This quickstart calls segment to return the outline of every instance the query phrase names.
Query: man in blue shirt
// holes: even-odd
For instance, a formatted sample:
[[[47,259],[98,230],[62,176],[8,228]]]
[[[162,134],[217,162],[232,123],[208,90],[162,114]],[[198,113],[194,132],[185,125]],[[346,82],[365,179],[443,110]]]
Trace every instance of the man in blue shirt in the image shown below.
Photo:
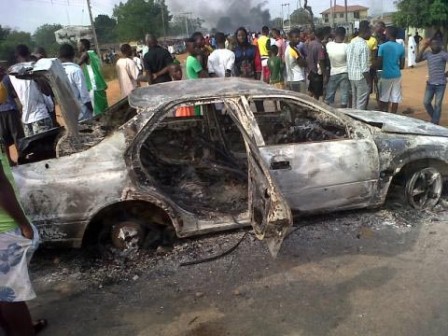
[[[389,41],[379,46],[378,59],[379,69],[382,69],[381,79],[379,83],[380,99],[380,109],[385,112],[389,111],[393,113],[397,113],[399,102],[400,104],[402,98],[401,93],[401,71],[404,67],[405,57],[405,50],[403,46],[396,42],[398,34],[398,29],[392,26],[386,28],[386,36]]]

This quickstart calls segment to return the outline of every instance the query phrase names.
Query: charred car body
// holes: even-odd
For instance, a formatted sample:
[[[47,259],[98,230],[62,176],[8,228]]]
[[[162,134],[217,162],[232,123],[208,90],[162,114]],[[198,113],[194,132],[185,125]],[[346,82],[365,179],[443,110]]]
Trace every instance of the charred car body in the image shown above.
[[[64,243],[79,246],[84,243],[111,239],[116,246],[123,248],[133,239],[149,246],[163,227],[173,227],[178,237],[183,237],[252,225],[258,238],[266,238],[271,252],[276,253],[292,221],[291,209],[300,214],[379,206],[384,203],[391,183],[403,184],[409,205],[421,209],[434,206],[441,196],[443,176],[448,176],[448,130],[419,120],[379,112],[333,109],[306,96],[274,88],[259,82],[233,78],[173,82],[137,89],[125,100],[120,101],[99,118],[77,125],[77,110],[64,81],[63,70],[58,61],[46,59],[33,65],[19,65],[9,72],[20,77],[43,77],[50,82],[59,102],[66,125],[66,130],[53,130],[26,140],[20,165],[13,170],[25,211],[39,228],[45,241]],[[194,108],[198,115],[191,117],[176,117],[176,109],[186,106]],[[43,148],[51,148],[43,156],[37,153]]]

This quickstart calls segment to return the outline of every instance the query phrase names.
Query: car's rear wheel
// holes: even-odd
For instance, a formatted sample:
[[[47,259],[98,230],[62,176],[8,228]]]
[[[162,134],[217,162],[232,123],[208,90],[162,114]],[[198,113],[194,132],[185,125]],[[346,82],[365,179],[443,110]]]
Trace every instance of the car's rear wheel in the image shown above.
[[[441,173],[434,167],[418,168],[408,175],[405,187],[405,197],[410,206],[418,210],[429,209],[435,206],[439,201],[442,193],[443,183],[443,179]]]
[[[133,248],[139,248],[142,246],[145,236],[145,229],[136,221],[129,220],[125,221],[119,222],[112,226],[112,228],[110,231],[111,239],[113,246],[120,250],[125,250]]]

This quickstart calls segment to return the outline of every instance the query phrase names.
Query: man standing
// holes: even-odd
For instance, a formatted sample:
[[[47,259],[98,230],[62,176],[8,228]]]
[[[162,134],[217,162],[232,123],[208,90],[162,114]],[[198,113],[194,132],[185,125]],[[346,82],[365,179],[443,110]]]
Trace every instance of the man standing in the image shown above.
[[[267,72],[268,67],[267,63],[269,56],[269,48],[271,44],[271,42],[269,36],[269,29],[266,25],[262,27],[262,32],[258,39],[258,46],[259,52],[261,59],[262,65],[262,69],[261,80],[265,80],[265,79]]]
[[[358,36],[352,39],[347,48],[347,63],[348,77],[350,81],[352,94],[352,107],[356,109],[365,110],[367,109],[368,100],[370,92],[370,85],[369,48],[366,41],[370,38],[371,34],[370,26],[368,21],[360,21]]]
[[[0,89],[1,93],[0,104],[0,136],[6,147],[6,152],[8,156],[8,160],[12,162],[9,148],[13,143],[18,151],[18,141],[25,136],[24,135],[23,128],[20,119],[20,115],[14,99],[15,93],[9,78],[4,68],[0,66]]]
[[[53,123],[46,104],[51,102],[45,99],[43,94],[40,90],[36,81],[32,80],[18,79],[14,76],[10,76],[10,81],[13,86],[19,100],[22,105],[22,121],[24,129],[24,134],[28,137],[48,130],[53,127]],[[16,48],[16,57],[18,62],[30,62],[30,52],[27,46],[23,45],[18,45]]]
[[[86,81],[82,70],[80,66],[74,63],[75,49],[69,44],[61,44],[59,52],[59,60],[61,61],[70,83],[72,91],[75,97],[80,104],[81,110],[77,120],[81,121],[89,119],[93,117],[93,107],[91,102],[91,98],[87,89]]]
[[[275,28],[270,31],[272,31],[272,35],[275,41],[275,45],[277,46],[278,50],[278,56],[280,57],[283,62],[284,60],[286,45],[285,41],[281,35],[279,30]]]
[[[405,51],[403,46],[396,42],[398,31],[396,27],[391,26],[386,28],[386,36],[389,41],[379,46],[378,59],[378,68],[383,70],[381,78],[379,82],[380,102],[380,109],[385,112],[389,111],[393,113],[397,113],[398,105],[402,98],[401,93],[401,71],[404,67],[405,57]]]
[[[208,59],[209,56],[213,50],[204,37],[204,35],[200,32],[194,32],[191,37],[195,42],[195,46],[196,50],[195,53],[198,60],[203,68],[203,69],[207,69]]]
[[[86,39],[81,39],[78,44],[78,49],[81,55],[78,64],[83,68],[84,76],[86,80],[87,88],[91,97],[91,101],[93,105],[94,113],[96,115],[103,113],[108,106],[106,91],[107,85],[102,74],[101,67],[101,62],[98,55],[92,50],[90,50],[90,42]]]
[[[235,55],[232,51],[225,48],[225,44],[226,38],[223,32],[219,32],[215,34],[215,40],[217,48],[212,52],[208,58],[208,66],[207,66],[210,77],[230,77],[233,71],[235,60]]]
[[[148,52],[144,56],[144,64],[145,74],[139,78],[139,81],[145,81],[149,84],[157,84],[171,81],[171,78],[169,74],[169,66],[173,61],[171,54],[167,50],[163,48],[159,45],[156,37],[152,34],[147,34],[145,38],[148,48]]]
[[[417,30],[414,36],[414,41],[416,46],[417,54],[419,53],[419,47],[421,40],[422,42],[422,38],[419,34]]]
[[[123,56],[116,62],[116,69],[118,77],[120,88],[121,94],[121,98],[127,97],[137,86],[137,80],[139,76],[139,70],[136,64],[132,58],[133,51],[129,44],[123,44],[120,49]]]
[[[328,79],[327,67],[324,47],[321,42],[324,37],[324,30],[320,27],[315,33],[315,39],[310,42],[308,46],[307,62],[309,74],[308,76],[309,82],[308,90],[311,96],[317,100],[323,95],[323,91],[324,83],[327,83]]]
[[[205,69],[204,69],[199,61],[196,56],[197,56],[196,51],[197,53],[196,43],[194,39],[191,38],[186,40],[186,48],[189,55],[186,60],[186,69],[187,79],[193,79],[204,78],[209,77]]]
[[[425,42],[422,50],[417,57],[417,63],[427,59],[429,78],[427,82],[424,100],[424,105],[427,112],[431,118],[431,122],[438,125],[440,121],[442,105],[447,81],[446,77],[448,73],[445,73],[446,65],[448,61],[448,53],[442,50],[442,41],[434,39],[429,42]],[[425,51],[430,45],[431,51],[425,52]],[[433,107],[432,102],[435,97],[435,104]]]
[[[350,90],[350,82],[348,77],[347,62],[347,44],[345,43],[346,29],[343,27],[337,27],[335,34],[335,40],[327,43],[326,48],[329,59],[331,64],[330,77],[327,87],[325,101],[328,105],[334,103],[336,91],[340,88],[341,107],[344,108],[348,107]]]
[[[415,40],[413,36],[412,35],[408,35],[408,44],[407,49],[408,67],[413,68],[415,68],[414,67],[416,63],[416,56],[417,56]]]
[[[26,217],[17,199],[13,186],[13,179],[7,159],[2,151],[0,161],[0,207],[0,329],[4,330],[7,335],[35,335],[47,325],[47,320],[39,320],[34,326],[26,302],[36,297],[28,273],[28,264],[39,243],[39,239],[37,231],[30,223]]]
[[[290,42],[285,51],[285,55],[284,56],[285,60],[286,72],[286,85],[288,89],[297,92],[306,93],[305,70],[306,64],[306,60],[305,58],[298,49],[298,45],[300,40],[301,32],[295,28],[290,31],[289,36]]]

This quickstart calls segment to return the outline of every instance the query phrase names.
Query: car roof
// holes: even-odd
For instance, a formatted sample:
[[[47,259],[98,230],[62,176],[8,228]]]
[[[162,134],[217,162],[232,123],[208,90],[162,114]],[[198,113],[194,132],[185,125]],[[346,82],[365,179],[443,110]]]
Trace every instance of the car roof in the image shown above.
[[[255,80],[231,77],[232,78],[211,78],[191,80],[174,81],[138,88],[131,93],[129,97],[129,103],[133,108],[151,109],[155,109],[172,102],[177,101],[186,101],[229,97],[243,95],[255,95],[276,94],[284,95],[286,90],[277,89],[259,80]]]

